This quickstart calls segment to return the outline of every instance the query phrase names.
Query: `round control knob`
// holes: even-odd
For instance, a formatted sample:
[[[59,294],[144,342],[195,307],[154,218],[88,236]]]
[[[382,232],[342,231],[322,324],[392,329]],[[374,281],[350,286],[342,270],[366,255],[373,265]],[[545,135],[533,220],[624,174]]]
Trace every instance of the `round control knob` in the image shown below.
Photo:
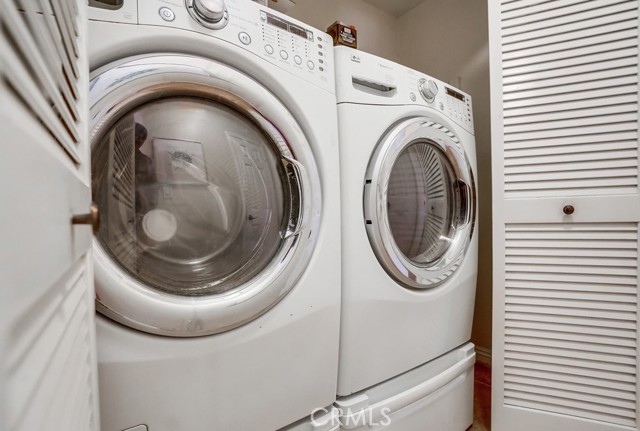
[[[215,23],[219,22],[224,18],[225,14],[225,4],[224,0],[194,0],[193,5],[194,9],[200,18],[207,22],[211,23]]]
[[[425,100],[430,103],[433,102],[438,92],[438,87],[435,81],[431,80],[421,79],[418,86],[420,93]]]

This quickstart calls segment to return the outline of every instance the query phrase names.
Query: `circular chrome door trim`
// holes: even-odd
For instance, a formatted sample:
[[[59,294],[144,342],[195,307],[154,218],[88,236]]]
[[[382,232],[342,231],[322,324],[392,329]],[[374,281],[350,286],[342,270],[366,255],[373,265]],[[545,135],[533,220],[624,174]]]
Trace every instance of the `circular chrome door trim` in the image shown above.
[[[378,145],[369,163],[366,175],[364,189],[364,216],[367,233],[375,255],[387,273],[399,283],[409,288],[422,289],[438,286],[456,271],[462,262],[472,238],[475,223],[476,199],[475,183],[471,167],[460,141],[449,129],[427,117],[418,117],[402,121],[392,128]],[[450,246],[440,258],[429,264],[419,265],[407,258],[398,247],[392,235],[387,208],[387,200],[390,178],[394,164],[402,152],[409,146],[416,143],[428,143],[439,149],[449,163],[456,179],[456,203],[461,209],[460,217],[456,222],[455,233]]]
[[[288,206],[289,212],[288,223],[284,229],[281,247],[270,264],[248,283],[224,293],[207,296],[178,296],[154,289],[138,281],[116,263],[98,241],[94,239],[94,251],[97,311],[127,326],[158,335],[186,337],[215,334],[240,326],[258,317],[275,305],[292,289],[306,268],[313,253],[320,223],[321,201],[320,181],[311,148],[297,121],[277,98],[261,85],[247,76],[229,67],[211,60],[187,55],[157,54],[129,58],[106,66],[93,73],[90,85],[90,133],[92,148],[122,115],[149,101],[175,96],[204,98],[224,104],[242,113],[260,128],[280,155],[289,183],[292,199]]]

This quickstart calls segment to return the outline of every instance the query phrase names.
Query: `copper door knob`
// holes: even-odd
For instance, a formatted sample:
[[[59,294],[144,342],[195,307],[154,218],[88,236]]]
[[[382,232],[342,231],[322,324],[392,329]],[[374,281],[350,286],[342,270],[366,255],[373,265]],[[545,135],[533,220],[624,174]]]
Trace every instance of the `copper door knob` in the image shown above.
[[[77,215],[72,216],[72,224],[87,224],[92,226],[93,233],[95,234],[98,232],[100,225],[100,220],[99,209],[95,203],[91,203],[89,213]]]

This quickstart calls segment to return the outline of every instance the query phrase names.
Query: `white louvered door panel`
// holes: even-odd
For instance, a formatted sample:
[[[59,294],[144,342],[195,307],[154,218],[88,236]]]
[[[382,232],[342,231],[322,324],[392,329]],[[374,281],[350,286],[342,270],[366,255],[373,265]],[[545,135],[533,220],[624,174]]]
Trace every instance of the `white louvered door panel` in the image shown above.
[[[90,248],[92,238],[90,225],[71,225],[72,216],[88,212],[91,200],[89,151],[87,122],[88,66],[85,47],[86,0],[0,0],[0,150],[0,176],[2,180],[0,191],[0,333],[0,431],[90,431],[99,429],[94,318],[94,295]]]
[[[638,185],[639,57],[639,0],[489,0],[491,69],[494,250],[493,406],[492,429],[499,431],[558,430],[603,431],[638,430],[638,283],[640,200]],[[565,216],[562,208],[572,205],[576,212]]]

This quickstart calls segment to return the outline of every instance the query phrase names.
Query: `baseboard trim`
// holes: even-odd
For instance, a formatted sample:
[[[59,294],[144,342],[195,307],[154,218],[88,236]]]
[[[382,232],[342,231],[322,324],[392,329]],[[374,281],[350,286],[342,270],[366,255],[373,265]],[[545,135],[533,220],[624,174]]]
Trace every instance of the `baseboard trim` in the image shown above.
[[[475,346],[476,357],[476,361],[485,365],[491,366],[492,358],[492,354],[491,350],[483,347],[477,346]]]

